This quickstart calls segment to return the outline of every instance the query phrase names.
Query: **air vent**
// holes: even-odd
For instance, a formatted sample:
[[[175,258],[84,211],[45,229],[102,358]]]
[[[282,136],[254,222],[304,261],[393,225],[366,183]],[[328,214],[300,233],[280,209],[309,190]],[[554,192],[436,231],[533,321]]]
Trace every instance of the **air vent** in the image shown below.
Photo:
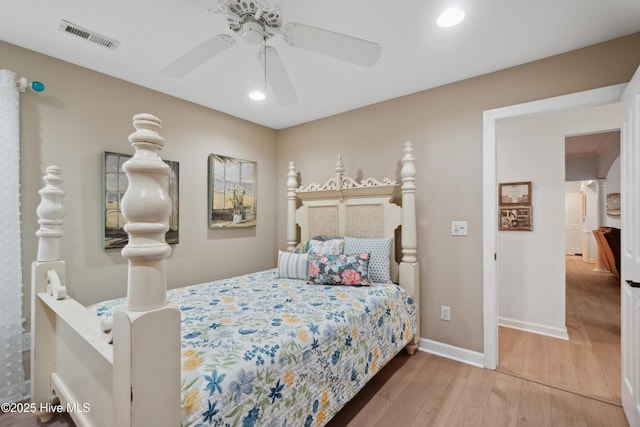
[[[119,46],[120,42],[110,38],[106,37],[95,32],[82,27],[64,20],[61,20],[59,28],[60,30],[84,39],[92,43],[114,50]]]

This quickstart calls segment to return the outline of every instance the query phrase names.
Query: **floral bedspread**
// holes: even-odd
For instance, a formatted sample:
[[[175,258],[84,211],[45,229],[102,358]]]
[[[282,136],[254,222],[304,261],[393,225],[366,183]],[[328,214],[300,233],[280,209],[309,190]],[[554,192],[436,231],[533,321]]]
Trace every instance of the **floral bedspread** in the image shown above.
[[[275,269],[235,278],[170,290],[167,296],[180,307],[182,318],[182,426],[322,426],[343,407],[384,364],[406,345],[416,330],[416,306],[410,296],[395,284],[375,284],[371,287],[309,285],[303,281],[277,278]],[[95,305],[91,309],[100,316],[110,316],[113,311],[124,304],[124,298]]]

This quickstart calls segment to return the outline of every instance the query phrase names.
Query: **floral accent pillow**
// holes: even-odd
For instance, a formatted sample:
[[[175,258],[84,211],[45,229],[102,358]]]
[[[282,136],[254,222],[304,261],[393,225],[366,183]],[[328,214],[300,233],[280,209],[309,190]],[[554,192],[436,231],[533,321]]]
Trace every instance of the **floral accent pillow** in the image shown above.
[[[366,253],[330,255],[326,256],[309,253],[309,284],[341,285],[362,286],[371,286],[372,282],[369,278],[369,263],[370,255]]]
[[[334,239],[324,240],[310,239],[308,246],[308,252],[313,253],[319,255],[329,256],[333,256],[338,255],[343,253],[344,245],[345,242],[344,239]]]

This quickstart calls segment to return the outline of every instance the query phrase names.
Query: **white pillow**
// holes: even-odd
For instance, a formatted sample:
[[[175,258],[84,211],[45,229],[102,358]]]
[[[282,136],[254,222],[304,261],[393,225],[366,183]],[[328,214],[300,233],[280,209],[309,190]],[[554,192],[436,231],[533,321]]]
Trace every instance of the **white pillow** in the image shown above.
[[[306,253],[301,254],[279,251],[277,271],[278,277],[283,278],[297,279],[308,280],[308,254]]]
[[[390,273],[390,265],[391,249],[393,238],[376,238],[370,239],[345,237],[344,254],[361,253],[370,253],[369,274],[370,279],[374,282],[381,283],[387,283],[391,282]]]

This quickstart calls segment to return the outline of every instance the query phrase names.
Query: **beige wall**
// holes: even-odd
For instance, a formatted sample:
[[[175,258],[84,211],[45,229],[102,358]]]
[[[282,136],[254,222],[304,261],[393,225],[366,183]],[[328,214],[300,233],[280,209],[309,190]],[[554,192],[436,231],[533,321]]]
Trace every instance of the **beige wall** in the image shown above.
[[[483,351],[482,214],[482,112],[486,110],[629,81],[640,62],[640,32],[633,35],[565,54],[399,98],[278,132],[279,234],[279,248],[285,248],[285,213],[284,188],[288,161],[294,161],[301,174],[302,183],[323,182],[333,174],[336,153],[342,153],[348,175],[399,178],[399,163],[403,141],[414,141],[418,172],[417,179],[418,248],[421,267],[421,291],[422,337],[476,351]],[[450,237],[451,220],[468,220],[469,237]],[[440,305],[451,305],[452,318],[449,323],[439,320]]]
[[[132,153],[127,137],[133,130],[131,117],[138,112],[153,113],[164,121],[162,133],[166,141],[163,157],[180,162],[180,243],[174,246],[171,256],[167,261],[168,287],[176,287],[273,267],[275,263],[276,231],[276,206],[267,202],[276,198],[276,134],[274,130],[245,121],[5,43],[0,42],[1,67],[45,83],[47,89],[41,95],[28,90],[21,98],[23,261],[25,291],[25,318],[29,319],[29,302],[30,264],[35,258],[37,221],[35,209],[40,200],[37,192],[42,186],[41,177],[47,165],[55,164],[64,170],[67,209],[62,250],[67,264],[67,280],[69,292],[82,303],[87,304],[126,294],[126,263],[118,250],[102,250],[102,151]],[[239,230],[209,230],[207,224],[207,159],[210,152],[258,161],[258,224],[256,228]]]

